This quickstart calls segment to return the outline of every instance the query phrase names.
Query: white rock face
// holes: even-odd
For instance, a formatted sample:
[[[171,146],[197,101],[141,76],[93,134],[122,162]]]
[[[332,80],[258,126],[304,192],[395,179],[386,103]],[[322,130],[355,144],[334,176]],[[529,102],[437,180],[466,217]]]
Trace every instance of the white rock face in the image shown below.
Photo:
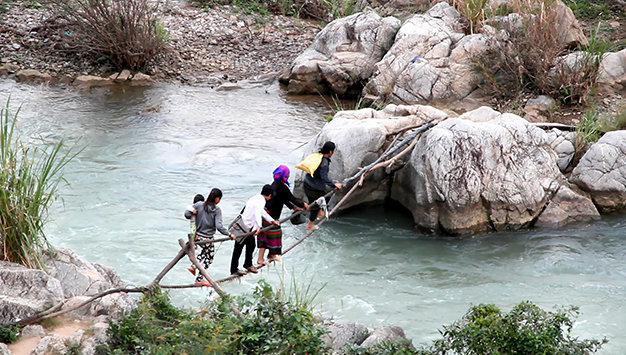
[[[0,261],[0,324],[8,324],[28,317],[45,310],[63,299],[63,292],[61,284],[58,280],[52,277],[42,270],[29,269],[23,266],[17,264],[4,261]]]
[[[295,60],[289,71],[280,78],[282,82],[287,83],[289,92],[298,94],[305,93],[322,93],[331,92],[344,95],[349,89],[370,77],[374,69],[374,64],[380,60],[391,45],[396,33],[400,26],[400,21],[393,17],[381,17],[371,10],[367,10],[331,22],[316,36],[312,45]]]
[[[592,199],[601,212],[610,212],[626,208],[626,131],[615,131],[607,133],[589,148],[573,171],[569,180],[591,194]]]
[[[550,145],[558,156],[557,164],[561,172],[568,170],[570,164],[573,158],[575,152],[575,148],[573,144],[575,137],[575,132],[565,132],[555,128],[547,132],[547,139]]]
[[[26,318],[48,309],[66,299],[89,295],[94,295],[108,289],[124,286],[119,277],[111,268],[97,264],[90,263],[77,255],[69,249],[57,249],[56,253],[44,256],[45,270],[29,269],[14,263],[0,262],[0,324],[12,323],[16,320]],[[95,316],[100,315],[117,316],[120,311],[129,309],[135,305],[134,299],[127,294],[121,293],[106,296],[76,311],[74,316]],[[70,301],[66,304],[64,309],[78,303]],[[78,298],[84,300],[89,297]]]
[[[541,214],[535,224],[536,227],[547,228],[558,228],[570,223],[581,221],[586,221],[599,219],[600,215],[592,200],[587,196],[577,191],[566,185],[562,185],[554,197],[549,202],[545,209]]]
[[[406,127],[418,126],[429,120],[446,118],[448,114],[429,106],[422,106],[389,105],[379,112],[373,109],[363,109],[356,111],[341,111],[336,114],[331,122],[327,123],[319,134],[305,148],[305,155],[315,152],[327,141],[333,141],[337,147],[331,159],[330,178],[340,181],[357,173],[361,167],[365,166],[375,161],[378,157],[389,144],[388,138],[395,132],[399,132]],[[366,178],[362,187],[357,190],[351,198],[341,209],[362,203],[383,200],[388,193],[389,183],[389,173],[383,169],[379,169]],[[299,170],[296,175],[295,191],[298,195],[304,174]],[[334,196],[331,202],[335,202],[348,191],[344,190]]]
[[[397,182],[392,190],[392,197],[410,207],[417,225],[425,230],[456,234],[465,234],[480,231],[514,229],[530,226],[561,183],[562,176],[556,165],[556,156],[546,141],[544,132],[516,115],[502,114],[485,122],[474,122],[467,119],[477,116],[472,112],[467,115],[446,120],[425,134],[419,142],[411,157],[410,164],[396,174]]]
[[[396,36],[394,44],[380,62],[376,63],[376,71],[362,92],[372,99],[388,99],[412,103],[426,103],[431,101],[465,97],[473,90],[478,77],[473,71],[471,57],[479,56],[489,48],[489,37],[482,34],[465,36],[459,25],[461,16],[455,9],[446,3],[440,2],[424,14],[414,15],[405,21]]]
[[[626,48],[618,52],[610,53],[605,54],[600,64],[598,76],[598,81],[599,83],[612,85],[617,84],[621,85],[622,87],[626,87]]]

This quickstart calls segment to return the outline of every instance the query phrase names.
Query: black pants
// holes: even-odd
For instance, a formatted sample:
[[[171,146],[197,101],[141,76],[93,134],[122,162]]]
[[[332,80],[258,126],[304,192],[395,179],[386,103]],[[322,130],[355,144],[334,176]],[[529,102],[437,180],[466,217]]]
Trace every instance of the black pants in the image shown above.
[[[253,255],[255,248],[255,236],[247,236],[242,244],[236,241],[234,243],[233,255],[232,253],[230,270],[231,274],[235,273],[238,269],[239,263],[239,259],[243,249],[245,245],[246,248],[245,255],[245,259],[243,265],[244,268],[247,268],[253,265],[252,262]]]
[[[324,191],[315,190],[308,188],[305,184],[304,186],[304,190],[306,197],[307,195],[308,203],[311,204],[316,200],[321,197],[325,195]],[[316,220],[320,208],[317,204],[315,205],[310,207],[309,210],[309,220],[312,222]],[[326,199],[327,201],[328,203],[328,199]]]

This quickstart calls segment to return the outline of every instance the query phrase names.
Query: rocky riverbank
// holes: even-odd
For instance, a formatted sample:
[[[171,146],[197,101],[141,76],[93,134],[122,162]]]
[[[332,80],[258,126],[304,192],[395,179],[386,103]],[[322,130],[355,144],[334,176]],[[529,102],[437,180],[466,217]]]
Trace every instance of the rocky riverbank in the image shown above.
[[[229,81],[236,81],[266,74],[274,74],[288,66],[291,61],[309,45],[317,32],[321,29],[317,23],[284,16],[265,17],[260,15],[246,15],[229,6],[202,9],[185,2],[176,0],[165,0],[158,3],[159,16],[170,38],[167,50],[143,71],[158,81],[169,81],[200,85],[205,84],[214,85]],[[62,52],[57,49],[60,37],[64,34],[49,21],[56,14],[49,9],[38,5],[34,8],[32,3],[14,3],[5,3],[0,11],[0,63],[5,69],[0,71],[0,76],[13,76],[21,70],[32,69],[50,77],[46,81],[68,83],[80,75],[106,76],[116,72],[107,64],[97,65],[95,61],[75,55]]]

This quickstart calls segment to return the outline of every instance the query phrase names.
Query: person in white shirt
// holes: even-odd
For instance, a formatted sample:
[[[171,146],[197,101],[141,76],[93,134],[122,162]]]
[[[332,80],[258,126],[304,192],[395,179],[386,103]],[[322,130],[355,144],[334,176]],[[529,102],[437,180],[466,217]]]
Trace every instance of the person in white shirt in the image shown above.
[[[265,209],[266,202],[271,198],[273,190],[269,184],[263,186],[261,193],[249,198],[241,215],[244,223],[250,231],[254,231],[254,235],[258,234],[261,228],[263,219],[275,225],[279,225],[279,221],[274,220]],[[257,268],[253,265],[252,260],[255,247],[255,238],[251,236],[247,236],[243,240],[235,242],[231,262],[230,271],[232,275],[240,276],[245,275],[248,271],[254,273],[258,272]],[[243,266],[247,271],[238,269],[239,263],[239,259],[245,245],[246,248]]]

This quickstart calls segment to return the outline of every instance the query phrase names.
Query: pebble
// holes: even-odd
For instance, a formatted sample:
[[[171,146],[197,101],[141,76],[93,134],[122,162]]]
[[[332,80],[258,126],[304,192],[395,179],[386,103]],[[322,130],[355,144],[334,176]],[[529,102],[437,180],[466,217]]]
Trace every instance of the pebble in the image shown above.
[[[159,17],[169,34],[169,51],[157,57],[145,71],[155,74],[157,80],[203,84],[214,79],[217,71],[228,76],[224,81],[232,82],[260,75],[279,72],[289,65],[297,55],[306,49],[322,26],[292,17],[272,16],[258,20],[260,15],[248,15],[239,13],[231,6],[216,6],[207,11],[192,6],[183,0],[159,0]],[[6,48],[11,50],[4,53],[3,63],[20,62],[20,69],[35,69],[45,73],[57,72],[61,75],[74,76],[78,74],[106,76],[112,73],[102,71],[102,64],[90,63],[83,56],[59,51],[63,47],[60,43],[59,31],[41,29],[35,32],[30,29],[43,25],[44,21],[52,16],[52,12],[44,8],[30,9],[22,7],[21,2],[11,2],[6,5],[7,11],[0,16],[0,27],[19,28],[19,33],[12,31],[0,32],[0,43],[6,43]],[[19,43],[28,43],[28,47]]]

